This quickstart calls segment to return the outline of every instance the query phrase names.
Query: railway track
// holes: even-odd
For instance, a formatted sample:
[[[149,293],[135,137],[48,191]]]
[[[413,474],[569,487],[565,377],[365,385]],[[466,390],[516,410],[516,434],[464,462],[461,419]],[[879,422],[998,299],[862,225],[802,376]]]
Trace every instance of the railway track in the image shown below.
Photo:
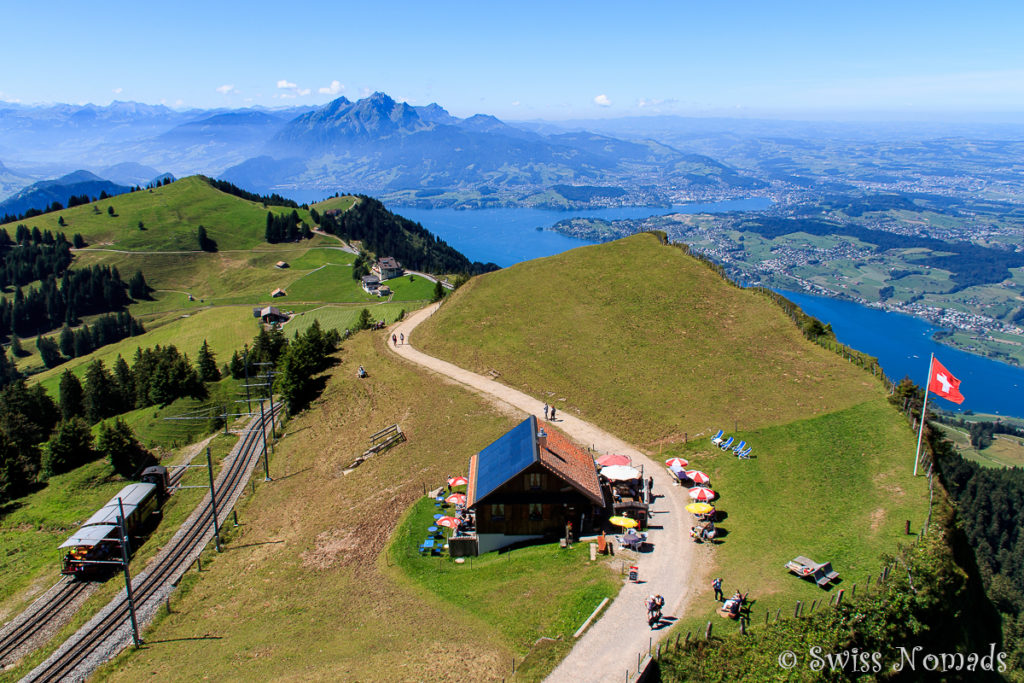
[[[22,681],[51,681],[84,680],[88,674],[108,658],[131,642],[131,630],[128,624],[128,606],[126,594],[123,590],[101,612],[64,643],[57,651],[25,677]],[[146,571],[132,579],[132,590],[137,613],[154,614],[163,596],[195,560],[212,536],[212,505],[208,495],[196,514],[180,529]],[[246,482],[249,473],[262,453],[260,432],[268,430],[270,413],[263,418],[256,418],[239,443],[237,454],[226,470],[222,471],[215,486],[219,523],[227,519],[231,506],[222,502],[234,499]],[[275,415],[281,411],[281,406],[275,406]]]
[[[0,636],[0,670],[9,667],[17,661],[16,654],[29,639],[47,627],[67,606],[88,589],[89,585],[69,578],[64,578],[52,587],[17,618],[10,625]]]
[[[12,666],[28,652],[19,652],[32,637],[47,630],[51,625],[62,621],[64,616],[63,612],[95,584],[79,581],[69,577],[63,577],[40,598],[6,627],[0,630],[0,671]],[[173,489],[178,485],[188,469],[187,465],[174,468],[169,477],[169,487]],[[37,648],[42,643],[36,643]]]

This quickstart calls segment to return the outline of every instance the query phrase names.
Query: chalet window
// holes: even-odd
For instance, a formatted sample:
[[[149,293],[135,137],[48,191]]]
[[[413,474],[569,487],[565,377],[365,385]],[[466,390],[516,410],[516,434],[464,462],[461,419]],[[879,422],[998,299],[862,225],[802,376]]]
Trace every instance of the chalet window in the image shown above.
[[[538,521],[543,518],[543,514],[542,504],[538,503],[529,503],[529,519],[533,521]]]
[[[504,520],[504,504],[492,504],[490,512],[491,512],[491,520],[496,521],[500,521]]]
[[[543,486],[544,482],[542,473],[531,473],[527,475],[527,489],[534,490],[540,490]]]

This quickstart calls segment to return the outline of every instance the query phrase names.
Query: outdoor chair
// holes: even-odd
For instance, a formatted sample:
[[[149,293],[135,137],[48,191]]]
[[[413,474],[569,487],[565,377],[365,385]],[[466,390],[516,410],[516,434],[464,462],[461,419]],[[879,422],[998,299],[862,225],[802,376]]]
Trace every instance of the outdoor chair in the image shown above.
[[[736,446],[732,449],[734,453],[738,454],[740,452],[747,446],[745,440],[741,440],[741,442]]]
[[[748,447],[742,451],[738,451],[736,454],[738,458],[743,459],[749,459],[751,451],[752,451],[752,447]]]
[[[718,432],[715,436],[711,438],[711,442],[716,445],[720,444],[724,438],[724,434],[723,430],[718,430]]]
[[[436,545],[434,539],[426,539],[419,547],[420,553],[426,555],[432,555],[435,553],[440,553],[440,547]]]
[[[719,447],[723,450],[728,450],[734,442],[734,438],[730,436],[727,440],[721,443]]]

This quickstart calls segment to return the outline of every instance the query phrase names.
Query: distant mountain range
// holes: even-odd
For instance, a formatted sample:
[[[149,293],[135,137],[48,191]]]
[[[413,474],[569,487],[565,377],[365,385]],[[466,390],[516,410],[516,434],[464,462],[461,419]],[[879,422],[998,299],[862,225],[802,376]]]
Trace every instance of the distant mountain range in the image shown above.
[[[55,179],[36,182],[0,202],[0,216],[20,216],[31,209],[44,210],[55,202],[67,207],[71,198],[85,196],[91,198],[99,197],[102,193],[112,196],[129,192],[136,183],[129,185],[121,185],[84,170],[79,170]],[[108,169],[123,177],[129,177],[146,167],[126,165],[119,165]],[[170,176],[163,176],[153,170],[153,174],[147,184]]]
[[[102,171],[114,168],[119,180],[138,183],[143,169],[164,169],[178,175],[198,173],[221,177],[253,191],[326,196],[337,191],[366,193],[402,202],[475,206],[521,204],[568,207],[592,203],[666,204],[672,190],[727,194],[763,183],[705,155],[682,152],[662,143],[642,139],[624,140],[607,135],[579,131],[550,133],[527,130],[483,114],[459,119],[437,104],[411,106],[379,92],[354,102],[342,97],[316,108],[176,111],[167,107],[115,102],[106,107],[62,105],[35,108],[0,104],[0,156],[51,177],[56,163]],[[599,188],[578,192],[578,186]]]

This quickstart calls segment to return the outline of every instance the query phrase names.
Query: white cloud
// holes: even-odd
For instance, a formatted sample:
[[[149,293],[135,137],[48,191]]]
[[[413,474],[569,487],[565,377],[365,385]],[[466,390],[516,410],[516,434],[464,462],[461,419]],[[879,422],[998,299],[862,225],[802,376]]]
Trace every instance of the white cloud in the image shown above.
[[[321,94],[327,94],[334,95],[339,93],[346,88],[345,86],[337,80],[332,80],[329,86],[319,88],[318,91]]]
[[[224,95],[231,94],[237,92],[235,86],[231,84],[226,84],[216,88],[216,91]]]
[[[593,98],[593,102],[597,105],[603,107],[609,107],[612,103],[610,99],[605,94],[601,94]]]
[[[179,107],[184,105],[184,100],[179,98],[180,99],[175,100],[175,106]]]
[[[120,94],[123,92],[123,88],[119,87],[113,89],[113,93],[116,94]]]
[[[360,96],[363,98],[368,97],[372,92],[370,88],[368,87],[364,87],[360,89]]]
[[[277,81],[277,89],[295,89],[298,87],[296,84],[283,79]]]
[[[307,88],[308,89],[299,89],[296,93],[300,96],[306,96],[310,94],[311,90]]]
[[[520,106],[521,102],[518,100],[511,102],[512,107],[513,106],[516,107]]]

